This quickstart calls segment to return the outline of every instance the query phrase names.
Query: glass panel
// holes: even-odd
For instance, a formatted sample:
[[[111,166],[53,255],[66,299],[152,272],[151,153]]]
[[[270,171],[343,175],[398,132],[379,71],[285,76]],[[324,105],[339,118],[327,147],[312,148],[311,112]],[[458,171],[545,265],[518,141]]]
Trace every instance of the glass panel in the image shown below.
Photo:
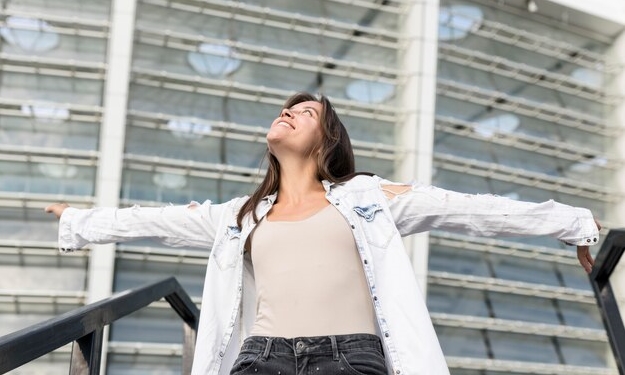
[[[162,343],[172,343],[181,344],[183,341],[183,321],[169,305],[165,308],[161,307],[157,308],[144,308],[136,312],[122,318],[112,324],[111,331],[111,340],[116,341],[139,342]]]
[[[612,364],[612,358],[609,358],[611,351],[608,343],[589,342],[582,340],[575,340],[558,338],[557,340],[564,359],[564,363],[568,365],[578,366],[599,367],[608,367],[611,362]]]
[[[490,256],[496,277],[503,279],[539,284],[544,284],[554,286],[561,286],[553,264],[534,259],[529,260],[515,257],[505,256]]]
[[[149,155],[184,160],[191,160],[203,162],[226,164],[254,168],[258,168],[266,150],[266,144],[257,142],[249,142],[210,136],[201,136],[197,139],[173,136],[171,131],[167,130],[154,131],[156,130],[134,127],[129,127],[127,133],[126,152],[134,154]]]
[[[396,15],[375,9],[369,9],[365,7],[355,6],[355,4],[343,4],[339,2],[297,2],[278,0],[246,0],[243,2],[256,6],[269,7],[273,9],[301,14],[314,17],[320,17],[343,22],[349,22],[357,24],[361,26],[376,27],[382,28],[387,31],[396,31],[398,26]],[[394,9],[394,4],[385,3],[385,5]],[[371,3],[370,7],[375,7],[379,4]]]
[[[560,306],[560,311],[566,324],[573,326],[597,329],[604,329],[603,323],[596,304],[585,304],[563,301],[558,301],[558,305]]]
[[[145,4],[139,4],[137,11],[137,28],[144,29],[149,28],[159,30],[168,29],[195,35],[201,35],[282,49],[289,52],[298,52],[303,54],[328,56],[337,59],[357,62],[361,63],[365,61],[370,65],[396,67],[396,53],[392,49],[374,45],[363,45],[352,41],[335,38],[331,35],[317,35],[297,30],[292,30],[229,19],[197,13],[193,13]],[[388,16],[381,15],[380,21],[374,23],[385,24],[394,22],[381,19]],[[345,31],[344,38],[352,38],[350,31]]]
[[[6,116],[0,116],[0,144],[12,146],[28,146],[61,149],[92,150],[96,150],[98,144],[99,124],[53,120],[51,121],[39,118],[29,118]]]
[[[47,101],[53,99],[55,102],[62,103],[66,102],[75,104],[90,105],[98,106],[102,104],[102,98],[103,82],[84,79],[25,74],[19,73],[11,73],[4,71],[2,74],[2,83],[0,87],[0,95],[11,98],[15,100],[43,100]]]
[[[152,374],[167,375],[176,375],[180,374],[182,366],[182,361],[181,357],[158,356],[153,356],[145,354],[136,355],[116,354],[108,354],[107,374],[116,375],[148,375]]]
[[[392,176],[394,171],[394,162],[391,160],[381,159],[369,157],[359,156],[355,157],[356,171],[364,171],[376,174],[385,178],[388,178]]]
[[[551,338],[545,337],[506,333],[494,332],[488,332],[494,359],[503,360],[549,363],[559,363],[557,354]]]
[[[114,291],[121,291],[155,282],[160,281],[167,277],[174,276],[190,296],[202,296],[204,278],[206,271],[206,267],[204,264],[198,265],[184,264],[178,263],[176,258],[172,257],[172,263],[141,261],[126,259],[116,259],[116,272],[114,282]]]
[[[503,319],[559,325],[560,321],[557,313],[552,301],[548,299],[526,297],[517,295],[488,292],[489,298],[496,318]]]
[[[5,265],[0,265],[0,272],[3,276],[0,280],[0,290],[32,290],[44,292],[51,291],[83,291],[86,283],[86,269],[79,269],[67,267],[44,267]],[[0,255],[0,260],[4,257]]]
[[[490,317],[484,296],[485,292],[461,288],[451,287],[447,287],[436,285],[428,285],[427,302],[429,311],[433,312],[473,316]]]
[[[0,162],[0,191],[51,194],[76,195],[87,196],[93,195],[93,189],[95,174],[95,168],[57,164],[36,164],[13,162]]]
[[[48,215],[44,213],[42,209],[28,209],[18,208],[14,209],[5,207],[0,207],[0,238],[7,240],[49,241],[55,244],[58,239],[58,222],[53,215]]]
[[[471,122],[476,122],[485,118],[489,118],[506,114],[512,114],[520,119],[519,124],[513,131],[522,135],[534,137],[540,140],[547,140],[564,142],[572,146],[578,146],[583,149],[589,149],[601,154],[605,152],[607,141],[604,137],[596,136],[590,136],[587,132],[541,120],[536,117],[532,117],[517,113],[503,111],[499,109],[490,107],[486,107],[476,104],[447,97],[443,95],[438,95],[437,99],[436,114],[440,116],[447,116]],[[442,138],[446,138],[448,134],[438,132],[435,136],[435,142],[440,142]]]
[[[556,267],[561,271],[563,282],[564,280],[564,286],[571,288],[582,290],[590,291],[592,290],[591,285],[589,281],[588,276],[583,270],[580,265],[561,265],[561,264]],[[597,246],[591,249],[593,253],[599,250]],[[575,247],[570,247],[571,252],[575,251]]]
[[[184,186],[169,187],[165,184],[158,184],[158,174],[147,172],[132,170],[125,170],[124,175],[124,180],[122,188],[122,199],[145,201],[164,202],[176,204],[186,204],[194,200],[200,202],[202,202],[208,199],[216,203],[223,202],[232,198],[248,194],[253,190],[253,186],[247,183],[222,180],[218,180],[188,176],[184,176]]]
[[[435,329],[442,349],[446,356],[452,356],[478,358],[488,359],[486,346],[481,332],[480,331],[449,327],[435,326]]]
[[[471,251],[453,249],[449,249],[435,245],[430,248],[429,265],[428,269],[433,270],[447,272],[464,275],[475,275],[485,277],[492,277],[491,273],[489,269],[488,262],[485,258],[485,254]]]
[[[606,45],[584,36],[556,28],[553,24],[539,22],[533,17],[524,17],[485,6],[474,4],[468,1],[445,0],[441,2],[441,6],[462,5],[479,6],[483,14],[484,20],[510,26],[521,30],[525,30],[539,38],[569,44],[580,49],[601,54],[605,53],[607,49]],[[483,52],[544,69],[551,69],[560,72],[568,72],[578,66],[571,63],[569,59],[557,60],[549,56],[498,41],[496,38],[485,38],[478,35],[478,33],[472,32],[464,38],[450,42],[466,48]],[[604,68],[597,65],[597,69]]]
[[[593,116],[602,116],[604,112],[605,108],[602,104],[557,91],[521,81],[462,65],[439,60],[437,68],[438,73],[438,77],[478,88],[499,92],[519,98],[523,98],[534,102],[538,105],[547,105],[569,109],[569,110]],[[559,64],[559,61],[553,64]],[[552,71],[555,69],[546,69]]]
[[[7,1],[5,7],[6,11],[10,12],[36,13],[42,12],[48,15],[54,15],[64,17],[76,17],[80,19],[89,18],[99,20],[106,20],[109,18],[110,6],[110,1],[102,0],[64,0],[61,7],[56,1],[38,0],[20,0],[18,1]]]

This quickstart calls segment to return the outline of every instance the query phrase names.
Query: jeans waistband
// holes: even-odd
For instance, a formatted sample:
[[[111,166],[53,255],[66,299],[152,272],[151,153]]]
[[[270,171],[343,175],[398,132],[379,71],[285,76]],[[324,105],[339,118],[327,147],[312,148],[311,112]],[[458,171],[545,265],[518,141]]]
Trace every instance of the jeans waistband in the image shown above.
[[[383,351],[381,342],[378,336],[370,334],[351,334],[347,335],[322,336],[308,337],[285,338],[277,337],[253,336],[246,338],[242,346],[241,351],[245,351],[262,352],[265,358],[271,353],[276,353],[291,354],[295,356],[330,354],[338,360],[339,352],[346,352],[354,350],[372,349],[379,351],[383,356]]]

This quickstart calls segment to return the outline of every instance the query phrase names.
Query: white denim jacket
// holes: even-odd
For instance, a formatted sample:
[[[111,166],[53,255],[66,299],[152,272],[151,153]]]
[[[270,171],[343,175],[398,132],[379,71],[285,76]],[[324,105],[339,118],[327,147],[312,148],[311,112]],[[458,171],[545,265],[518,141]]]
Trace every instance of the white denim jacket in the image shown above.
[[[598,230],[590,211],[549,201],[541,203],[527,203],[491,195],[470,195],[417,184],[407,187],[407,191],[389,199],[383,189],[393,183],[380,178],[360,175],[345,183],[335,184],[324,181],[327,200],[339,210],[351,227],[369,287],[377,319],[378,334],[383,342],[390,374],[423,375],[440,375],[449,373],[423,298],[400,237],[433,229],[460,231],[477,236],[550,235],[572,245],[592,245],[598,241]],[[238,353],[242,340],[248,335],[255,318],[255,286],[250,262],[244,260],[244,243],[256,224],[248,216],[239,229],[235,218],[246,197],[215,205],[208,201],[201,205],[195,202],[188,206],[171,206],[160,208],[97,208],[88,210],[66,209],[60,220],[59,247],[66,251],[80,248],[87,244],[126,241],[141,238],[153,238],[171,246],[194,246],[212,249],[208,263],[192,374],[228,374]],[[260,219],[267,214],[276,198],[275,194],[263,199],[255,210]]]

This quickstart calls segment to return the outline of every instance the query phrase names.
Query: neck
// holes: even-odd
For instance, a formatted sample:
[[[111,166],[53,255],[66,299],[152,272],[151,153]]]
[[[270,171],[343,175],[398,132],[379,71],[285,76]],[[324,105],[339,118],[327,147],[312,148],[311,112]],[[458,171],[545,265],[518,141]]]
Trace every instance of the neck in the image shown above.
[[[306,161],[299,161],[293,160],[284,163],[280,163],[281,176],[280,177],[280,187],[278,193],[279,201],[283,204],[293,204],[310,199],[312,193],[325,193],[322,183],[317,180],[316,171],[316,164],[313,160],[309,159]]]

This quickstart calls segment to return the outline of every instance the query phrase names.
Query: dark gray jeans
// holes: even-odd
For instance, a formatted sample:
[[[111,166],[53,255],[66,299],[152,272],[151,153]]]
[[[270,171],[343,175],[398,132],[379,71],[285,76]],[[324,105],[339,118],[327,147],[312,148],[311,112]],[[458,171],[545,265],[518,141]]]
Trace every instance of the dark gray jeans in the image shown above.
[[[246,338],[238,357],[230,373],[232,375],[243,375],[247,374],[262,375],[339,375],[386,375],[387,373],[381,341],[377,336],[368,334],[352,334],[348,335],[305,337],[289,339],[277,337],[266,337],[254,336]]]

